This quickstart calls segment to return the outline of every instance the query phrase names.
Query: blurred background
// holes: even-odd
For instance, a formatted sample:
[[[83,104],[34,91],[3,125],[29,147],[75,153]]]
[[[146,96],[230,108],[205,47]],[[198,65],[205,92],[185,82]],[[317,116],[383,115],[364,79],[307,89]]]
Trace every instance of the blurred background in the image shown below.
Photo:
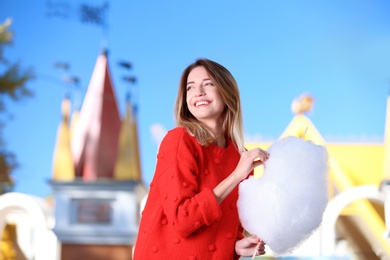
[[[125,119],[127,103],[131,104],[138,131],[137,139],[139,155],[139,181],[147,188],[153,176],[158,145],[167,131],[175,126],[173,109],[180,77],[184,68],[198,58],[205,57],[224,65],[235,77],[239,85],[243,108],[245,140],[248,145],[268,145],[279,138],[296,115],[302,114],[320,134],[319,142],[342,143],[352,150],[348,143],[360,146],[374,145],[380,149],[371,154],[376,156],[376,165],[383,165],[387,99],[390,88],[390,3],[384,0],[370,1],[357,0],[335,1],[280,0],[276,1],[166,1],[42,0],[36,1],[0,0],[0,168],[3,184],[2,193],[19,193],[47,200],[57,193],[52,184],[58,129],[63,117],[61,107],[64,99],[69,100],[72,112],[80,110],[92,81],[94,69],[102,66],[107,69],[120,117]],[[349,185],[367,184],[380,186],[384,168],[376,169],[375,177],[370,179],[370,173],[362,173],[364,181]],[[310,108],[303,111],[291,111],[293,100],[303,96],[310,97]],[[341,166],[362,160],[343,156]],[[335,192],[345,189],[336,185]],[[101,63],[102,52],[107,60]],[[341,147],[334,154],[343,154]],[[288,133],[299,135],[303,133],[293,131]],[[381,208],[378,215],[385,217]],[[368,153],[362,148],[361,154]]]
[[[60,102],[68,92],[76,106],[80,104],[87,88],[97,57],[104,47],[108,49],[109,64],[120,110],[124,114],[125,93],[130,86],[136,89],[134,100],[138,105],[141,159],[144,181],[151,182],[159,139],[166,130],[174,127],[173,106],[182,69],[199,57],[205,57],[223,64],[237,79],[241,92],[243,107],[246,141],[274,140],[278,137],[293,116],[290,109],[292,99],[307,92],[316,98],[315,106],[310,116],[327,140],[377,142],[383,141],[386,98],[390,88],[389,62],[390,20],[389,14],[390,4],[386,1],[277,1],[247,1],[240,3],[233,1],[194,2],[170,1],[117,1],[113,2],[95,1],[19,1],[1,0],[0,20],[13,19],[9,29],[13,34],[11,43],[2,45],[2,56],[11,64],[19,63],[20,73],[31,70],[34,78],[24,84],[34,95],[15,102],[6,95],[1,95],[6,111],[2,113],[3,123],[2,136],[8,151],[15,154],[18,166],[12,173],[15,183],[14,190],[42,196],[50,195],[50,188],[45,181],[51,177],[51,163],[57,127],[60,120]],[[83,3],[97,9],[97,14],[87,18],[82,11]],[[136,77],[136,82],[132,84],[123,80],[126,75]],[[133,65],[129,71],[119,65],[122,60]],[[77,82],[71,80],[76,76]]]

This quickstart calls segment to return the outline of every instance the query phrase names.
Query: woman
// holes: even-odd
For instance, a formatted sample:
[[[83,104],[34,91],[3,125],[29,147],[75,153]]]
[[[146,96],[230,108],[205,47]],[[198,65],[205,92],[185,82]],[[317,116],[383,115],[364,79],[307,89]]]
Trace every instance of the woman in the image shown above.
[[[158,154],[158,159],[155,174],[150,186],[148,200],[142,215],[134,256],[134,260],[153,259],[222,259],[237,259],[241,256],[247,256],[264,254],[264,242],[255,236],[244,237],[239,220],[236,204],[238,196],[238,184],[250,174],[254,168],[264,163],[270,157],[267,152],[259,148],[247,151],[244,147],[240,98],[236,81],[228,70],[220,64],[207,59],[199,59],[184,70],[180,82],[175,108],[177,127],[169,131],[161,143]]]

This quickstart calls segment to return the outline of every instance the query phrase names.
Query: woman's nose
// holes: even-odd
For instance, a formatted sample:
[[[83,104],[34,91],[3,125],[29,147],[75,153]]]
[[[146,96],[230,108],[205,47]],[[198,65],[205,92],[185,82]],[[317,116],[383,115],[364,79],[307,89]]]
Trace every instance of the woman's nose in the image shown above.
[[[197,88],[196,96],[202,96],[206,94],[202,86],[201,86]]]

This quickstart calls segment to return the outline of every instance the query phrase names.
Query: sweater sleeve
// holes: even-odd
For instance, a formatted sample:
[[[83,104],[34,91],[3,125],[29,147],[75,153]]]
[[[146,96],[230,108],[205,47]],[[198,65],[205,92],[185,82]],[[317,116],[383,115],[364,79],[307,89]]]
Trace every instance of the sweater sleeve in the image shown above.
[[[221,216],[221,210],[212,190],[208,188],[199,189],[198,180],[198,168],[196,158],[197,152],[193,140],[185,133],[181,131],[180,135],[169,133],[161,144],[156,171],[159,175],[157,182],[164,213],[169,223],[173,226],[175,231],[182,237],[187,237],[200,228],[211,224],[218,220]]]

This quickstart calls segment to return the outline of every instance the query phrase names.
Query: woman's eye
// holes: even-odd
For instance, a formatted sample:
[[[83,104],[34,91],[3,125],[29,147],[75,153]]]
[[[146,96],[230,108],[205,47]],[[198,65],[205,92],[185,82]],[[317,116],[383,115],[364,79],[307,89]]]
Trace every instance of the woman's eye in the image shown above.
[[[213,86],[215,85],[211,82],[207,82],[206,84],[205,82],[205,86]]]
[[[189,91],[192,87],[193,86],[187,86],[186,90]]]

